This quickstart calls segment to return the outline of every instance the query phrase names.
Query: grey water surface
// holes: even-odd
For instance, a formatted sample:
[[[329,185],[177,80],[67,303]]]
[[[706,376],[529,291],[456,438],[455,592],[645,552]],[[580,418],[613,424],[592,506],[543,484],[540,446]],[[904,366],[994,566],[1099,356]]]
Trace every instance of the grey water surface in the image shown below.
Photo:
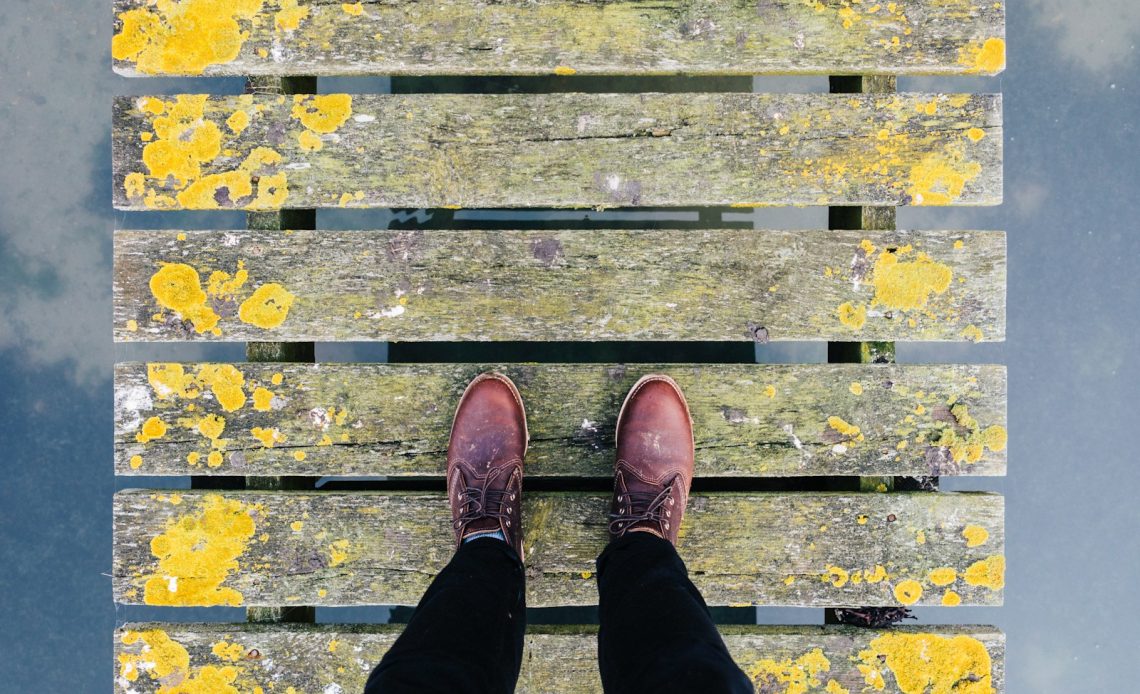
[[[966,622],[997,625],[1008,634],[1008,693],[1140,692],[1140,588],[1139,457],[1137,453],[1140,331],[1140,196],[1139,4],[1132,0],[1009,2],[1009,70],[992,79],[902,79],[901,90],[1003,91],[1005,98],[1005,204],[999,208],[901,211],[900,227],[1007,229],[1009,250],[1008,341],[997,345],[900,345],[902,362],[995,362],[1009,365],[1009,478],[947,480],[944,488],[997,490],[1006,494],[1008,576],[1004,608],[919,609],[921,623]],[[0,692],[104,692],[113,688],[112,630],[119,623],[140,620],[241,620],[241,611],[115,607],[111,594],[111,501],[114,490],[128,486],[187,486],[186,478],[116,480],[112,473],[112,364],[128,360],[242,360],[241,345],[117,346],[111,342],[111,244],[113,228],[227,228],[243,226],[244,216],[232,213],[117,214],[111,207],[110,106],[113,94],[196,92],[238,93],[240,80],[174,79],[130,81],[110,72],[110,0],[0,0],[0,466]],[[747,214],[717,210],[594,214],[462,213],[465,222],[505,226],[580,223],[584,217],[616,224],[695,225],[705,223],[799,228],[826,224],[826,211],[806,209]],[[588,349],[511,346],[498,353],[532,359],[824,361],[819,343],[773,346],[705,346],[647,353],[627,344]],[[766,79],[749,82],[558,80],[556,88],[825,90],[823,79]],[[390,212],[335,211],[318,216],[321,228],[382,228],[403,218]],[[321,80],[321,91],[375,91],[432,88],[426,81]],[[391,354],[387,345],[318,345],[319,360],[384,360]],[[821,610],[759,610],[760,622],[821,623]],[[387,619],[387,608],[321,611],[320,621]],[[533,89],[541,83],[498,80],[494,89]],[[489,358],[474,348],[445,355],[452,360]]]

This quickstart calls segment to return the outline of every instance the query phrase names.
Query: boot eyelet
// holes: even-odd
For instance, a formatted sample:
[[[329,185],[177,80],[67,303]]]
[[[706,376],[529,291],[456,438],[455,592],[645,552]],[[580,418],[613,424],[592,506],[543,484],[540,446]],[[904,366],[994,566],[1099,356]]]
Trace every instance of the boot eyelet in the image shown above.
[[[671,496],[669,499],[669,503],[670,505],[674,505],[674,500]]]
[[[513,493],[511,496],[510,494],[510,500],[513,501],[514,501],[516,497]]]
[[[512,512],[512,508],[508,506],[506,509],[507,513],[511,513]]]
[[[667,510],[666,512],[666,516],[669,517],[671,517],[671,511]]]
[[[670,527],[670,526],[669,522],[665,522],[664,525],[664,527],[667,531]]]
[[[506,526],[509,527],[511,526],[511,522],[508,518],[508,520],[506,520]]]

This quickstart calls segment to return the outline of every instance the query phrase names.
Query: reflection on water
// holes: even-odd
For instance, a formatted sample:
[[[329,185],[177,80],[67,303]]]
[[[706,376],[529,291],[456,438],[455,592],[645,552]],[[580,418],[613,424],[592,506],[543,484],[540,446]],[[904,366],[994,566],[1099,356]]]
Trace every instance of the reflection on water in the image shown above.
[[[899,346],[903,362],[995,361],[1009,364],[1011,475],[1003,481],[956,480],[948,488],[993,488],[1007,494],[1009,578],[1004,609],[921,610],[921,620],[995,623],[1009,634],[1008,692],[1132,691],[1135,634],[1121,617],[1140,607],[1131,578],[1140,570],[1139,515],[1132,498],[1137,476],[1130,440],[1140,376],[1125,363],[1137,353],[1140,239],[1133,228],[1140,214],[1134,188],[1140,174],[1136,144],[1140,105],[1136,41],[1140,28],[1140,5],[1128,0],[1088,3],[1034,0],[1010,5],[1010,70],[998,79],[901,79],[904,90],[1003,90],[1006,116],[1006,204],[998,209],[904,210],[899,215],[903,228],[1006,228],[1010,236],[1008,344]],[[109,70],[110,20],[106,2],[0,2],[0,380],[1,443],[6,475],[0,489],[0,585],[7,628],[0,637],[5,691],[106,691],[111,681],[110,631],[125,619],[239,619],[240,610],[181,611],[113,608],[110,591],[111,407],[110,374],[115,359],[240,360],[241,345],[114,346],[110,341],[111,228],[238,228],[245,219],[234,213],[121,214],[110,209],[110,101],[113,94],[241,91],[240,80],[123,80]],[[656,212],[639,222],[624,212],[606,213],[600,221],[617,225],[699,225],[715,219],[734,225],[799,228],[823,225],[822,210],[766,210],[752,214],[716,211]],[[518,358],[751,359],[751,346],[705,347],[687,354],[627,345],[584,354],[578,347],[536,354],[534,345],[495,350]],[[322,92],[471,88],[470,81],[322,80]],[[358,229],[410,223],[390,213],[330,211],[318,217],[322,228]],[[823,361],[822,345],[767,345],[754,355],[763,361]],[[390,355],[386,345],[320,345],[320,359],[381,360]],[[539,225],[533,214],[464,213],[456,220],[467,225]],[[765,91],[821,91],[823,81],[762,79],[754,86]],[[749,89],[748,81],[655,83],[653,88]],[[764,621],[818,620],[818,613],[760,611]],[[384,618],[385,609],[329,614],[330,619]],[[586,82],[592,89],[638,89],[627,80]],[[503,80],[494,89],[534,90],[539,82]],[[173,484],[178,481],[133,479],[131,486]],[[581,225],[575,213],[545,224]],[[407,348],[392,346],[392,358],[409,358]],[[559,89],[585,83],[564,79]]]

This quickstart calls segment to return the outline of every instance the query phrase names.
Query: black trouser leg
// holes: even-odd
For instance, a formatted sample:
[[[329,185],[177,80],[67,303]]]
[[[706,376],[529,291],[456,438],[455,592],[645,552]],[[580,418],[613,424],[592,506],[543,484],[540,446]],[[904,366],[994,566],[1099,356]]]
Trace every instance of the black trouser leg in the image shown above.
[[[630,532],[610,543],[597,560],[600,628],[598,640],[600,673],[605,691],[613,693],[660,692],[710,693],[729,692],[753,693],[753,685],[732,659],[710,616],[703,598],[688,578],[685,566],[670,542],[645,532]]]
[[[394,692],[487,694],[513,691],[519,675],[526,621],[525,606],[525,575],[517,554],[506,542],[491,538],[480,538],[461,545],[450,562],[434,579],[415,610],[407,627],[371,674],[365,689],[366,694],[388,694]]]

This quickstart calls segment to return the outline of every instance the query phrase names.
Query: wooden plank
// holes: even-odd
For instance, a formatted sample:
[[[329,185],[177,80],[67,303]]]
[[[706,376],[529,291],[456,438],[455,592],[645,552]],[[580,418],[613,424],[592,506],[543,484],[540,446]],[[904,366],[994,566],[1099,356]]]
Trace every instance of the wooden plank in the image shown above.
[[[1000,95],[901,94],[897,95],[763,94],[436,94],[392,95],[119,97],[114,103],[113,153],[115,207],[126,210],[163,209],[369,207],[552,207],[824,205],[994,205],[1002,201],[1002,124]]]
[[[447,563],[454,547],[446,495],[435,493],[387,492],[335,493],[309,492],[165,492],[130,490],[115,495],[113,589],[116,601],[129,604],[332,605],[415,604],[434,575]],[[1004,502],[1001,496],[986,494],[699,493],[692,496],[681,529],[680,549],[693,579],[709,604],[832,606],[940,604],[948,593],[965,605],[1001,605],[1004,582]],[[529,606],[595,605],[594,561],[606,543],[609,496],[595,493],[527,493],[523,510]]]
[[[432,4],[407,0],[370,0],[354,4],[251,0],[226,5],[208,0],[180,0],[168,10],[147,0],[115,0],[113,55],[116,72],[129,76],[172,74],[442,75],[657,74],[833,74],[890,72],[904,74],[993,74],[1005,68],[1005,2],[969,2],[965,0],[905,0],[881,4],[828,1],[773,0],[761,4],[711,1],[664,3],[636,0],[590,4],[565,0],[513,0],[491,3],[468,0]],[[203,25],[216,33],[213,46],[204,47]]]
[[[999,630],[982,626],[901,627],[889,630],[806,627],[721,626],[722,635],[736,662],[753,680],[759,692],[783,691],[790,680],[804,684],[803,692],[858,692],[868,688],[890,694],[921,691],[1002,692],[1005,687],[1005,637]],[[285,691],[288,686],[302,692],[361,692],[369,674],[398,636],[401,625],[364,626],[338,625],[297,627],[212,624],[140,624],[126,624],[115,631],[116,691],[142,694],[159,691],[165,681],[195,683],[213,676],[244,691]],[[517,692],[600,692],[595,627],[534,625],[528,628]],[[918,675],[918,689],[909,677]]]
[[[1005,475],[1006,368],[976,365],[923,366],[794,365],[326,364],[131,364],[116,366],[115,467],[119,475],[441,476],[453,411],[466,384],[479,372],[492,369],[508,374],[518,386],[526,406],[531,439],[525,466],[530,477],[608,477],[612,471],[614,426],[624,394],[645,373],[666,372],[685,390],[695,423],[698,477],[767,477],[863,475]],[[858,427],[863,440],[835,429],[831,417]],[[143,434],[155,417],[167,431],[155,439]],[[262,444],[266,431],[278,432],[272,446]],[[967,451],[966,446],[984,441],[992,446]]]
[[[1003,340],[1005,327],[1005,237],[1000,232],[912,232],[764,231],[723,229],[702,231],[676,230],[292,232],[218,232],[125,231],[115,234],[114,327],[117,340],[465,341],[738,340]]]

